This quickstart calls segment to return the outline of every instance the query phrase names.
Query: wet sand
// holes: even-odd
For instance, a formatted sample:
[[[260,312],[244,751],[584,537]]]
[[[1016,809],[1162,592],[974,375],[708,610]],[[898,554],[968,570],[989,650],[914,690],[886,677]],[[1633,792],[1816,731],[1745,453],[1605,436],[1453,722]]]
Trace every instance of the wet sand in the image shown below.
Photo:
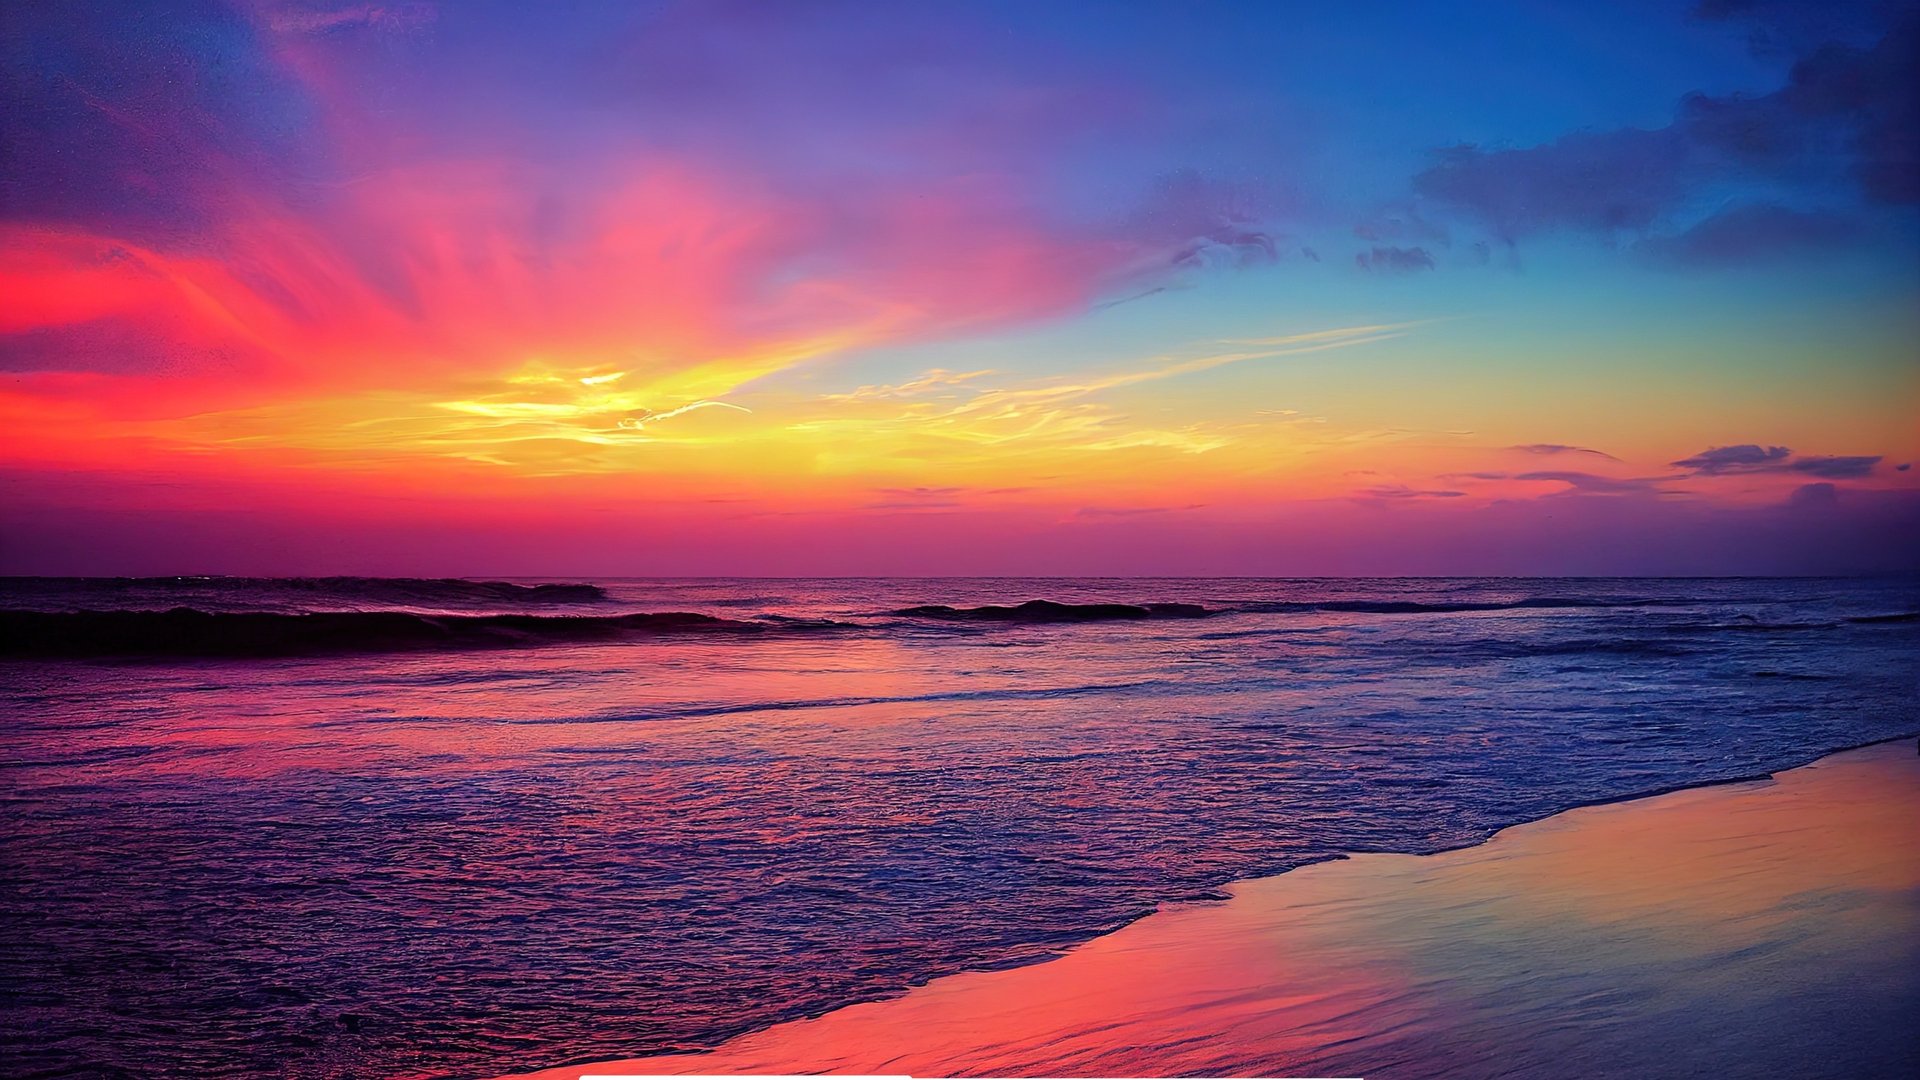
[[[1230,886],[1228,902],[1173,906],[1045,964],[942,978],[891,1000],[862,1004],[740,1037],[710,1053],[661,1056],[530,1073],[546,1080],[613,1073],[881,1073],[926,1076],[1152,1076],[1887,1077],[1920,1075],[1920,759],[1911,739],[1834,755],[1767,780],[1695,789],[1574,811],[1504,831],[1485,845],[1431,856],[1368,854]]]

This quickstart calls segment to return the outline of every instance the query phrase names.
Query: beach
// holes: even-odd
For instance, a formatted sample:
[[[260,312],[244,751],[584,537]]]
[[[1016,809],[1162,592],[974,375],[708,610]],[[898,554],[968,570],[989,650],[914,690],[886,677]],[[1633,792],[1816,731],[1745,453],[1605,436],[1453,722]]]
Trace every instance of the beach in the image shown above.
[[[1920,757],[1911,738],[1835,754],[1766,779],[1709,786],[1577,809],[1502,831],[1485,844],[1429,855],[1363,854],[1229,886],[1225,901],[1174,904],[1046,963],[939,978],[890,1000],[864,1003],[742,1036],[709,1053],[656,1056],[521,1074],[521,1080],[627,1073],[827,1073],[1068,1076],[1571,1076],[1860,1077],[1912,1075],[1920,1063],[1920,881]]]

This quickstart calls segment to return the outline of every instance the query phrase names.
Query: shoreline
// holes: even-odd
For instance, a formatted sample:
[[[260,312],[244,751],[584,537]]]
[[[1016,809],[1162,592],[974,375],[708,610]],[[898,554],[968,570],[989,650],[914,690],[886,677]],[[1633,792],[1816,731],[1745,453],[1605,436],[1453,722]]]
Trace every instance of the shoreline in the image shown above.
[[[1613,1050],[1670,1042],[1679,1054],[1701,1027],[1784,1009],[1780,999],[1850,984],[1890,940],[1920,961],[1920,852],[1900,834],[1842,867],[1832,852],[1857,847],[1848,833],[1920,816],[1920,764],[1909,734],[1825,752],[1769,774],[1719,779],[1583,804],[1498,830],[1478,843],[1422,854],[1356,852],[1222,887],[1226,901],[1175,901],[1041,963],[944,975],[900,993],[745,1033],[706,1051],[574,1064],[511,1074],[501,1080],[570,1080],[585,1073],[910,1072],[920,1075],[1432,1075],[1527,1060],[1587,1024],[1602,1045],[1620,1041],[1620,1029],[1642,1029]],[[1785,930],[1747,944],[1755,952],[1647,981],[1633,939],[1675,934],[1665,915],[1711,894],[1750,922],[1792,924],[1805,936],[1793,913],[1817,896],[1849,920],[1875,922],[1862,939],[1877,948],[1811,952],[1787,978],[1770,971],[1758,1002],[1722,1001],[1755,960],[1795,945]],[[1646,909],[1646,931],[1609,945],[1516,933],[1542,901],[1513,886],[1517,866],[1560,864],[1562,873],[1530,882],[1533,892],[1564,904]],[[1779,1075],[1779,1054],[1756,1044],[1701,1063],[1723,1075]],[[1541,971],[1568,976],[1565,1009],[1511,1000],[1507,985],[1553,981]],[[1920,1049],[1894,1032],[1885,1046],[1848,1066],[1854,1075],[1875,1075],[1874,1062],[1920,1063]],[[1567,1066],[1565,1048],[1530,1075],[1593,1075],[1601,1061],[1576,1044],[1584,1063]],[[1743,897],[1687,868],[1715,866],[1754,891]],[[1899,1005],[1920,1005],[1920,975],[1891,987]],[[1873,875],[1900,879],[1908,892],[1855,888]],[[1635,988],[1612,1014],[1593,1002],[1619,990],[1615,982]],[[1711,919],[1679,935],[1697,942],[1715,931]],[[1612,860],[1617,876],[1596,880],[1586,868]],[[1658,1021],[1655,999],[1691,1017]],[[1861,796],[1862,785],[1879,785],[1893,802]],[[1685,859],[1660,861],[1677,844],[1689,845]],[[1478,942],[1451,963],[1430,963],[1463,947]],[[1792,1064],[1805,1073],[1807,1037]],[[1453,905],[1432,904],[1440,884]]]

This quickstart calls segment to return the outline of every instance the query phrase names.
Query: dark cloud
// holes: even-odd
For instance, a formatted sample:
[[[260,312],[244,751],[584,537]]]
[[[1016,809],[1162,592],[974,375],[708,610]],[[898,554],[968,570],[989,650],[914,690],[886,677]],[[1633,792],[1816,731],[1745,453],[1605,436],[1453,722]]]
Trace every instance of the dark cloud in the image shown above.
[[[1911,5],[1911,0],[1823,0],[1819,3],[1809,3],[1804,0],[1701,0],[1692,13],[1694,20],[1707,23],[1732,23],[1746,28],[1750,46],[1757,55],[1796,59],[1833,40],[1869,45]]]
[[[1783,466],[1792,453],[1789,447],[1779,446],[1762,447],[1754,444],[1738,445],[1712,448],[1695,455],[1671,463],[1674,467],[1688,469],[1707,475],[1714,475],[1731,472],[1750,472]]]
[[[1422,247],[1404,248],[1389,246],[1375,246],[1369,251],[1355,255],[1355,263],[1360,269],[1370,272],[1390,274],[1405,274],[1434,269],[1435,263],[1430,253]]]
[[[1920,76],[1920,20],[1910,12],[1871,48],[1831,41],[1810,51],[1794,65],[1787,86],[1775,94],[1752,98],[1692,96],[1684,103],[1677,124],[1706,147],[1727,154],[1735,161],[1770,175],[1792,175],[1815,155],[1832,154],[1872,201],[1897,204],[1920,202],[1915,125],[1920,116],[1915,79]]]
[[[1758,182],[1828,195],[1843,185],[1872,203],[1905,204],[1920,201],[1920,151],[1916,151],[1916,75],[1920,20],[1909,13],[1871,45],[1835,40],[1798,50],[1785,87],[1765,95],[1688,95],[1665,128],[1576,132],[1540,146],[1520,148],[1449,147],[1436,152],[1433,164],[1412,181],[1417,193],[1481,221],[1503,240],[1562,227],[1605,234],[1654,230],[1715,185]],[[1812,232],[1833,226],[1774,216],[1732,220],[1691,241],[1710,253],[1745,230],[1748,244],[1771,238],[1804,243]],[[1773,5],[1753,4],[1740,9],[1748,17],[1766,18]],[[1730,5],[1715,5],[1713,18],[1737,14]]]
[[[1671,463],[1674,467],[1687,469],[1701,475],[1715,475],[1778,472],[1802,473],[1829,479],[1856,479],[1870,475],[1882,459],[1882,455],[1811,455],[1795,457],[1789,447],[1742,444],[1711,448],[1698,454]]]
[[[1901,463],[1896,466],[1896,471],[1905,472],[1910,470],[1912,466],[1912,463]]]
[[[1599,450],[1574,445],[1537,443],[1511,446],[1508,449],[1536,455],[1548,456],[1568,454],[1589,455],[1612,461],[1620,461],[1617,457]]]
[[[1866,456],[1815,456],[1798,458],[1788,466],[1789,470],[1832,479],[1844,479],[1865,477],[1871,474],[1882,459],[1880,455]]]
[[[1829,213],[1799,211],[1773,204],[1754,204],[1725,210],[1674,236],[1650,238],[1637,246],[1641,252],[1656,261],[1678,266],[1701,267],[1745,264],[1764,259],[1809,255],[1843,248],[1864,236],[1864,229],[1853,220]]]

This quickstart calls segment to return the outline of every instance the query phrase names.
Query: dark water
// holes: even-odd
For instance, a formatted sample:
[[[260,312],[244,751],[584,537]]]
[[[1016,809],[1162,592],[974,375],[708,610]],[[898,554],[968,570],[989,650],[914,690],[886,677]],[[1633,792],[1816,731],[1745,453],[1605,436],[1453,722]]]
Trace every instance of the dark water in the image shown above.
[[[712,1044],[735,1032],[877,996],[952,970],[1033,960],[1217,884],[1355,850],[1433,851],[1575,804],[1782,768],[1835,748],[1920,731],[1920,604],[1914,580],[986,581],[607,581],[595,589],[537,589],[534,582],[226,581],[0,582],[0,706],[4,707],[1,1072],[9,1076],[470,1076]]]

